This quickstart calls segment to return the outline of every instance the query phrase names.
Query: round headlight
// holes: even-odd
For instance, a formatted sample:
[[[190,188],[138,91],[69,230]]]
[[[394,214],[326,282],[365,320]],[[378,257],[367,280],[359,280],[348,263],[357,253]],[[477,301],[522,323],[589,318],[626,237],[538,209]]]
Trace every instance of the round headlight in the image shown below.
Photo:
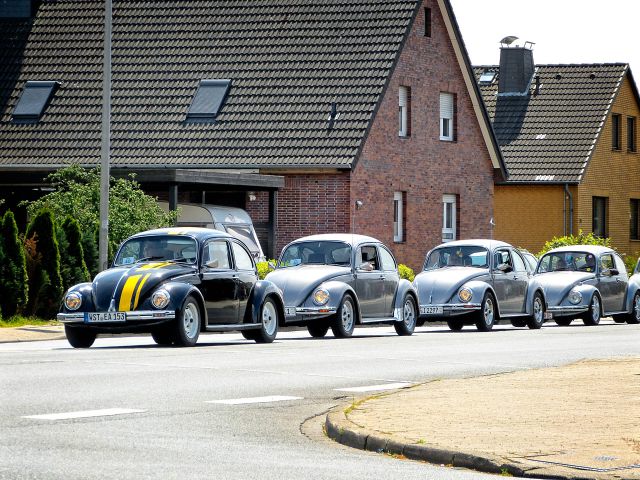
[[[569,302],[575,305],[580,303],[581,301],[582,303],[582,295],[579,291],[573,290],[571,290],[568,296],[568,298]]]
[[[82,297],[80,293],[76,292],[71,292],[66,295],[64,302],[67,309],[73,311],[77,310],[81,306],[82,302]]]
[[[320,305],[325,305],[329,300],[330,296],[329,292],[323,289],[319,289],[314,292],[313,296],[313,300],[315,304]]]
[[[470,302],[473,297],[473,293],[470,288],[464,287],[458,292],[458,296],[460,300],[464,303],[466,303]]]
[[[152,294],[151,301],[152,304],[155,308],[160,309],[165,308],[168,304],[170,300],[170,295],[165,289],[161,289],[156,291]]]

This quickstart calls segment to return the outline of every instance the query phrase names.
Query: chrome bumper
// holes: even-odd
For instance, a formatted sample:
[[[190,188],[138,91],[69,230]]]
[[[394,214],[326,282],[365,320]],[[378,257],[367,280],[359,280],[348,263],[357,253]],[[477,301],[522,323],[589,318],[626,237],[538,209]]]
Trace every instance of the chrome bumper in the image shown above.
[[[131,311],[126,313],[126,322],[85,322],[94,325],[99,325],[105,323],[114,324],[125,324],[130,321],[153,321],[170,320],[175,319],[175,311]],[[85,323],[83,312],[77,312],[73,313],[57,313],[57,320],[62,323]]]
[[[423,304],[419,306],[419,317],[424,318],[436,318],[446,316],[452,316],[464,314],[480,310],[482,305],[478,303],[469,303],[467,304]],[[424,309],[431,309],[433,308],[442,308],[442,313],[422,313]]]
[[[296,315],[329,315],[334,314],[338,311],[336,307],[296,307]]]
[[[557,316],[562,316],[578,314],[588,311],[589,307],[586,305],[578,305],[574,306],[548,306],[546,311],[552,313],[554,317]]]

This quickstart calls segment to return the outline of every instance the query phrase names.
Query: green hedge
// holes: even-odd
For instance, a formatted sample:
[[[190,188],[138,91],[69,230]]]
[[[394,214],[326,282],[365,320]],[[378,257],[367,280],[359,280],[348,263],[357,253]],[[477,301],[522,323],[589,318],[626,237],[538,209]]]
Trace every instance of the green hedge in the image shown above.
[[[11,211],[7,211],[1,221],[0,236],[4,260],[0,261],[0,307],[6,319],[14,315],[22,308],[26,305],[28,298],[28,282],[26,261],[23,242],[19,236],[17,226],[14,215]]]

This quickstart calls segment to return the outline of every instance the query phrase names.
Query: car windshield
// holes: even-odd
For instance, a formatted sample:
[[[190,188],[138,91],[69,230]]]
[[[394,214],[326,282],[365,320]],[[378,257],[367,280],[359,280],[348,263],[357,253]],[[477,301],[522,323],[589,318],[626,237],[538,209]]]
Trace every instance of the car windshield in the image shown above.
[[[196,241],[192,238],[179,235],[153,235],[155,236],[136,237],[126,241],[120,249],[114,262],[115,266],[124,266],[146,261],[170,261],[183,262],[191,264],[195,264],[197,255]]]
[[[430,252],[424,266],[424,270],[433,270],[453,266],[464,266],[480,268],[488,268],[489,252],[485,247],[469,245],[470,246],[448,246],[437,248]]]
[[[347,266],[351,265],[351,246],[343,242],[337,241],[305,241],[292,244],[288,246],[281,256],[278,265],[279,268],[295,266],[305,264],[342,265]]]
[[[546,254],[540,261],[536,273],[540,273],[562,271],[572,271],[595,272],[596,268],[596,257],[592,253],[573,251],[564,251],[562,252],[555,252]]]

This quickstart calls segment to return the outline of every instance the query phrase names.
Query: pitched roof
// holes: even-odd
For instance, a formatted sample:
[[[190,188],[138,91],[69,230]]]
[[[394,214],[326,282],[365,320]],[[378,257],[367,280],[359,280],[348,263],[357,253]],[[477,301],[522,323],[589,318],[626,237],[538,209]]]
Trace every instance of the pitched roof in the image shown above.
[[[532,80],[528,96],[498,96],[499,67],[493,66],[479,66],[474,68],[477,80],[484,73],[490,71],[496,72],[496,77],[490,84],[480,83],[480,89],[505,161],[509,175],[508,183],[580,183],[611,106],[625,75],[629,72],[628,64],[578,64],[574,65],[537,65],[534,75],[539,77],[540,89],[536,95],[536,81]]]
[[[418,0],[250,0],[131,0],[114,2],[112,120],[112,166],[151,167],[165,166],[214,167],[320,167],[349,168],[354,161],[418,7]],[[0,168],[26,167],[54,168],[71,163],[98,165],[100,156],[103,1],[95,0],[59,0],[42,4],[33,22],[2,22],[0,38],[12,37],[13,47],[0,50]],[[30,126],[11,122],[11,115],[27,80],[57,81],[61,84],[39,122]],[[232,79],[226,102],[213,123],[189,123],[184,121],[201,79]],[[338,115],[331,131],[327,127],[332,102],[336,102]]]

